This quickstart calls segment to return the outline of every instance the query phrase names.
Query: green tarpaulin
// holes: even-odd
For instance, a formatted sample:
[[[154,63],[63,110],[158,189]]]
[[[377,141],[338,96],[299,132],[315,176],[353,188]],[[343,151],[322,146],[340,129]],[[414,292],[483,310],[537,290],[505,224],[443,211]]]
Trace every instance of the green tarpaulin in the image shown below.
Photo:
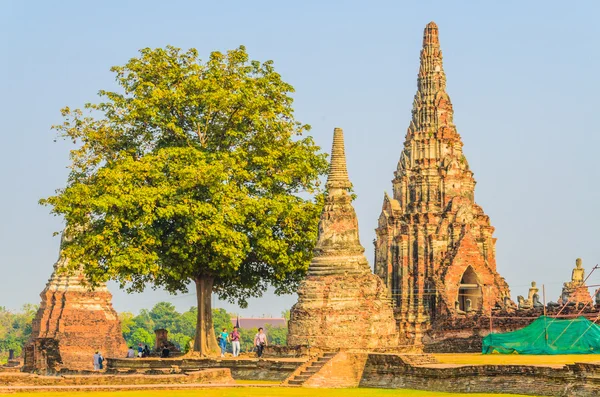
[[[494,333],[490,334],[484,338],[482,352],[488,354],[495,352],[507,354],[515,352],[521,354],[581,354],[600,353],[600,326],[582,316],[572,319],[559,319],[541,316],[525,328],[516,331],[498,334]]]

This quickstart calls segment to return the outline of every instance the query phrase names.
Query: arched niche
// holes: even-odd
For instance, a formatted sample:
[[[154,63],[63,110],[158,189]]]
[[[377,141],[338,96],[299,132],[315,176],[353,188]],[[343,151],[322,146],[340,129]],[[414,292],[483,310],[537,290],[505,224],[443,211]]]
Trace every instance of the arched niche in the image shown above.
[[[463,275],[460,282],[457,301],[459,310],[467,312],[472,311],[481,311],[483,300],[482,292],[482,288],[476,273],[472,267],[473,266],[468,266]]]

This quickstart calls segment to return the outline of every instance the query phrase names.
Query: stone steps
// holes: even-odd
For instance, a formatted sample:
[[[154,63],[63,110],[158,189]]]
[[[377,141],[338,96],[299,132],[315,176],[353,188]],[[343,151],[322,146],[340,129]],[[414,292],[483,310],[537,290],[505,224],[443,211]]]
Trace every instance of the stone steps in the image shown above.
[[[294,373],[287,379],[281,384],[285,386],[300,387],[309,379],[314,375],[337,354],[337,352],[328,352],[320,355],[314,358],[305,364],[304,368],[299,371]]]

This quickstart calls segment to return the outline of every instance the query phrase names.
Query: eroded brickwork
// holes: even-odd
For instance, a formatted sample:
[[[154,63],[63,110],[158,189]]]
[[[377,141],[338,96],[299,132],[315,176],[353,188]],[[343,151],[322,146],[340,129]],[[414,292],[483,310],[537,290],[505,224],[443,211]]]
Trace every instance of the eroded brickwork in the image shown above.
[[[375,272],[386,284],[396,305],[401,337],[408,337],[418,344],[436,318],[458,317],[478,313],[490,313],[493,307],[503,307],[510,296],[508,285],[496,270],[494,229],[488,217],[474,199],[475,179],[462,150],[463,144],[454,124],[452,104],[446,90],[446,78],[443,67],[437,25],[432,22],[425,27],[418,79],[418,88],[414,100],[411,120],[393,182],[393,198],[386,194],[376,233],[375,254]]]
[[[106,357],[124,357],[128,349],[122,335],[118,316],[111,303],[112,296],[105,285],[91,291],[85,287],[83,274],[66,275],[60,271],[67,261],[61,252],[51,277],[42,293],[40,306],[32,325],[32,337],[25,347],[24,371],[46,371],[51,372],[66,368],[76,370],[93,370],[93,354],[98,350]]]
[[[308,274],[298,290],[298,302],[292,307],[289,324],[288,346],[308,346],[326,350],[333,350],[341,348],[370,349],[395,349],[398,345],[398,335],[391,303],[385,286],[381,279],[372,273],[359,240],[357,219],[348,190],[351,186],[347,172],[342,129],[335,129],[325,205],[319,224],[319,234],[314,257],[309,267]]]

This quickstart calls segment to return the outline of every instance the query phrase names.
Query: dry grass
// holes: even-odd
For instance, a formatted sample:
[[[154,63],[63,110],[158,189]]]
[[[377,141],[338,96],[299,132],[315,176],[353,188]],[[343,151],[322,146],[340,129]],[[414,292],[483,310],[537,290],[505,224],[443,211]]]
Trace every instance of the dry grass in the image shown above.
[[[534,365],[555,366],[559,365],[572,364],[576,362],[600,362],[600,354],[564,355],[530,355],[508,354],[490,354],[486,355],[477,353],[464,353],[462,354],[434,354],[440,363],[447,364],[476,365],[483,365],[487,364],[494,365]]]
[[[466,396],[461,393],[456,394],[424,391],[377,389],[317,389],[295,388],[271,388],[249,387],[247,388],[209,389],[177,391],[160,390],[154,391],[112,392],[75,392],[53,393],[18,393],[22,397],[67,397],[73,395],[84,397],[200,397],[443,397]],[[467,394],[468,397],[514,397],[517,395],[501,394]]]

